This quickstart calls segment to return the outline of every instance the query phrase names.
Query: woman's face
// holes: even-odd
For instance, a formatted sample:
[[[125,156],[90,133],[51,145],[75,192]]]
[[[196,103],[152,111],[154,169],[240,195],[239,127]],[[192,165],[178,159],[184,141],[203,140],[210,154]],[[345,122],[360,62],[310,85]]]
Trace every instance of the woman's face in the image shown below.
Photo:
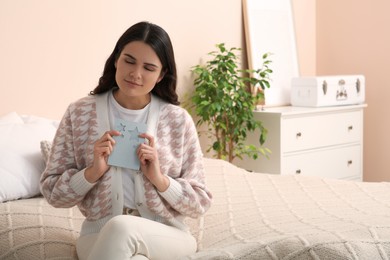
[[[129,43],[125,46],[115,64],[116,68],[116,73],[115,78],[119,89],[116,94],[116,98],[119,104],[127,108],[136,109],[142,108],[150,102],[150,94],[149,94],[156,84],[163,78],[162,67],[160,60],[154,50],[147,44],[141,41],[134,41]],[[133,107],[138,105],[140,107]]]

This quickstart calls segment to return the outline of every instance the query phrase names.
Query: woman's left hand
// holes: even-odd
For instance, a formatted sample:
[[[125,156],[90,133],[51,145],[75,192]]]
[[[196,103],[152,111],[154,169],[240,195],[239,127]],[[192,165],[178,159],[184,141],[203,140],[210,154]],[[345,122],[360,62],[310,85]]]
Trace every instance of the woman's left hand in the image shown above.
[[[161,173],[159,161],[157,152],[154,141],[154,137],[146,133],[144,133],[139,135],[139,137],[148,139],[148,143],[141,143],[137,149],[137,155],[140,161],[140,166],[143,173],[156,188],[161,192],[165,191],[169,186],[169,179]]]

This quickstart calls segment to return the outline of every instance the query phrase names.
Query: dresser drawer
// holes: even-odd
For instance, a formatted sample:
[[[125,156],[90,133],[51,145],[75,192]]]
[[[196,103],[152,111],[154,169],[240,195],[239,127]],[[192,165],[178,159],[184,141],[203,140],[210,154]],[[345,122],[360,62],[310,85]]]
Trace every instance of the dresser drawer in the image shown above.
[[[342,146],[337,148],[333,147],[334,148],[311,150],[310,152],[294,153],[283,156],[282,174],[299,174],[313,176],[342,179],[352,179],[361,180],[362,178],[361,174],[362,170],[361,151],[361,145],[352,145],[350,146]]]
[[[362,111],[351,111],[353,112],[338,113],[306,116],[286,118],[281,121],[281,141],[284,148],[284,152],[290,152],[329,146],[356,142],[360,142],[362,137]]]

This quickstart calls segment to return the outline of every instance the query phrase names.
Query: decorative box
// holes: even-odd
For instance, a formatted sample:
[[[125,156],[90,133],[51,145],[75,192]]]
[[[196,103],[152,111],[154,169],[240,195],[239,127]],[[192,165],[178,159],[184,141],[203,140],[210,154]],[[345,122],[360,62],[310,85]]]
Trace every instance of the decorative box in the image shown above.
[[[365,102],[365,77],[362,75],[340,75],[338,76],[326,76],[304,77],[297,77],[292,79],[291,92],[291,105],[294,106],[315,107],[360,104]]]

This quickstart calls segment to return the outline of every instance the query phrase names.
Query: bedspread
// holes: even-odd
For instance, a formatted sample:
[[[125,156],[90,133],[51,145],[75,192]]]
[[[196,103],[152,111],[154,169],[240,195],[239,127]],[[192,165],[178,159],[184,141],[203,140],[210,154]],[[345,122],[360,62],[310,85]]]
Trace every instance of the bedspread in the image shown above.
[[[191,219],[186,220],[198,242],[199,251],[185,259],[380,259],[390,259],[390,183],[368,183],[300,176],[282,176],[247,172],[225,161],[205,158],[207,184],[213,195],[213,204],[207,213],[197,220]],[[77,259],[74,243],[79,234],[80,226],[83,218],[77,208],[65,209],[54,209],[42,197],[0,203],[0,259],[12,260],[17,259]]]
[[[212,190],[214,197],[213,205],[207,214],[197,221],[193,220],[188,221],[198,241],[200,251],[187,259],[390,259],[390,183],[368,183],[300,176],[296,175],[286,176],[250,173],[227,163],[215,160],[207,160],[208,184]]]

